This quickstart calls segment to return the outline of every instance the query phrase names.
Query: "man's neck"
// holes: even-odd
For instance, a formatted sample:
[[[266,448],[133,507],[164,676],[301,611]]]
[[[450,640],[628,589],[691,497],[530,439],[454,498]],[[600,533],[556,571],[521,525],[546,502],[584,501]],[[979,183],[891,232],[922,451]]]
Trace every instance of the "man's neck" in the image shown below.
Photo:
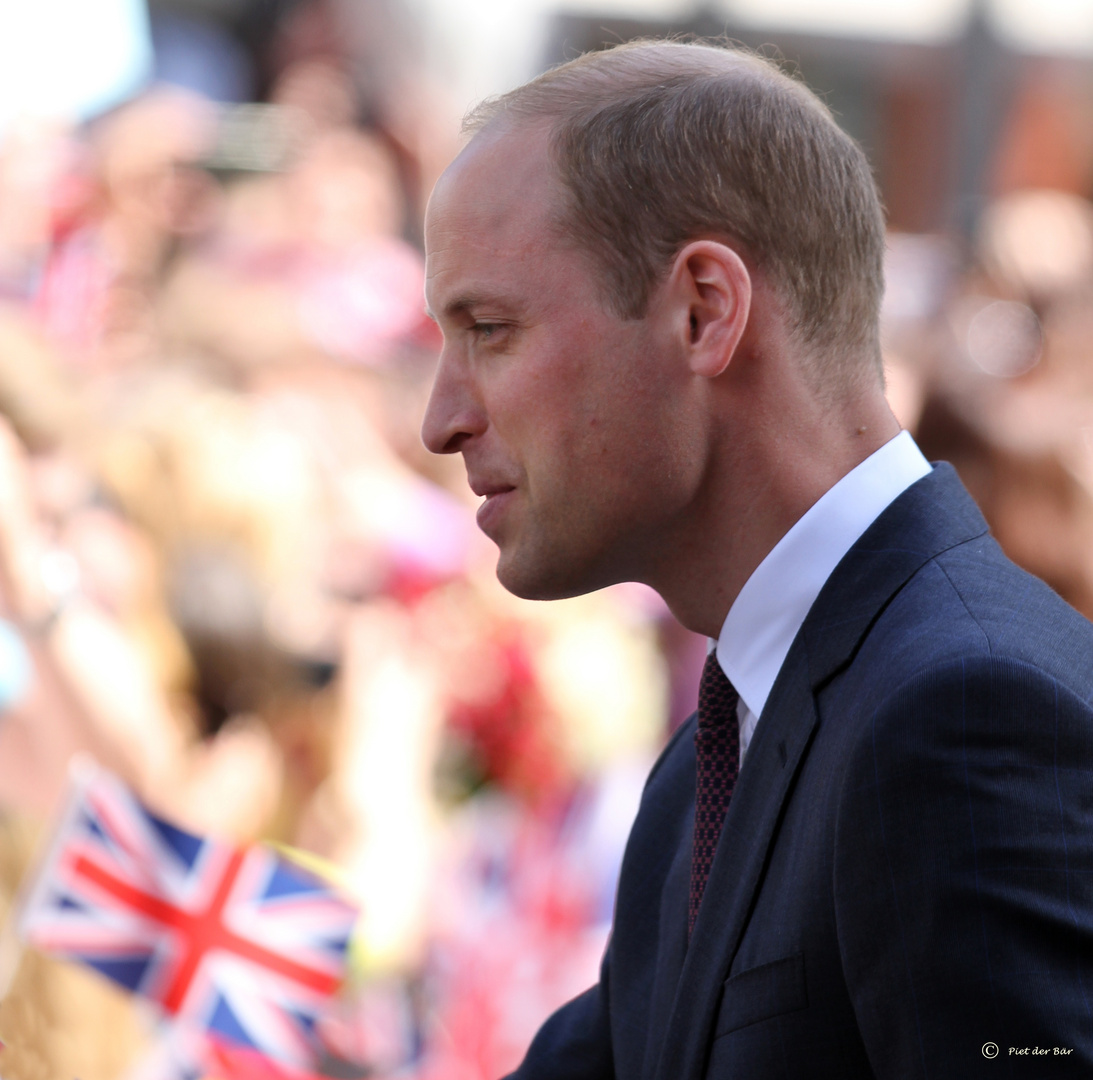
[[[747,443],[731,441],[711,464],[709,479],[650,584],[661,594],[677,619],[689,629],[716,639],[729,610],[747,580],[793,525],[834,485],[901,430],[880,393],[838,410],[838,416],[826,415],[769,417],[770,423],[742,425],[735,430],[759,433]]]

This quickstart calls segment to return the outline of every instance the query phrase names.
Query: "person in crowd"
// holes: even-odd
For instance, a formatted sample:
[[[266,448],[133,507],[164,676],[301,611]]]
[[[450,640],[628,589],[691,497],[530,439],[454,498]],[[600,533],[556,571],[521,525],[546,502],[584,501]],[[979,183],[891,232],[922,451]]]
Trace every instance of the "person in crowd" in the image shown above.
[[[696,717],[679,729],[650,775],[622,868],[612,934],[599,983],[546,1020],[515,1078],[952,1077],[994,1075],[1010,1049],[1049,1054],[1051,1075],[1085,1075],[1093,1064],[1089,957],[1093,939],[1093,809],[1086,792],[1093,761],[1093,627],[1046,587],[1006,560],[950,466],[930,466],[886,405],[878,335],[884,244],[883,215],[867,161],[815,96],[767,62],[739,51],[700,44],[646,42],[579,57],[471,113],[471,140],[437,184],[426,219],[427,300],[445,338],[422,434],[431,451],[463,455],[480,527],[499,547],[498,579],[520,597],[555,600],[631,579],[655,587],[682,624],[711,638]],[[1017,1054],[1013,1071],[1046,1076],[1048,1067]]]

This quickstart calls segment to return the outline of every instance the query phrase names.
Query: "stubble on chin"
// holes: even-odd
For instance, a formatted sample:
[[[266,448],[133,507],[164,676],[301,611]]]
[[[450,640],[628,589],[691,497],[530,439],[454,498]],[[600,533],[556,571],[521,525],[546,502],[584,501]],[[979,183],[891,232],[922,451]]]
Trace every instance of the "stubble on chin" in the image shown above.
[[[539,601],[561,600],[587,594],[616,583],[619,579],[607,575],[561,551],[508,551],[501,547],[496,571],[499,582],[507,591],[521,599]]]

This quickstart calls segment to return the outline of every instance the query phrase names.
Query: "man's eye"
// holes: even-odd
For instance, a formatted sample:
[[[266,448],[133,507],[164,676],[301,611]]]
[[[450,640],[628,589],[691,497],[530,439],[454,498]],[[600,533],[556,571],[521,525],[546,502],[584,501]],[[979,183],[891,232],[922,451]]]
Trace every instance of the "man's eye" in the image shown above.
[[[500,328],[499,324],[484,322],[476,322],[473,328],[475,333],[481,338],[487,339],[494,335]]]

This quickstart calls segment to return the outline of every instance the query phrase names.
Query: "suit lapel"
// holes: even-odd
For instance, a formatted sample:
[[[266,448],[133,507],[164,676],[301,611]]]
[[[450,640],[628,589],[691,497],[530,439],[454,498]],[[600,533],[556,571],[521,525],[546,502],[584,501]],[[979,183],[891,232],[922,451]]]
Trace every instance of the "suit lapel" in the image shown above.
[[[703,902],[683,965],[655,1076],[663,1080],[681,1080],[702,1075],[711,1026],[719,1003],[721,986],[744,931],[775,829],[793,777],[816,727],[816,715],[805,664],[787,659],[749,749],[732,798],[704,895],[717,903]],[[685,894],[678,912],[685,927],[687,899]]]
[[[872,525],[836,569],[815,602],[790,651],[768,699],[734,791],[706,888],[706,898],[717,897],[717,903],[703,903],[683,964],[653,1076],[658,1080],[698,1080],[703,1075],[722,987],[745,930],[784,804],[792,792],[793,781],[818,726],[815,692],[848,663],[876,618],[902,586],[924,563],[946,549],[987,532],[986,524],[949,465],[938,465],[931,474],[904,492]],[[686,925],[686,893],[676,902],[681,927]]]

